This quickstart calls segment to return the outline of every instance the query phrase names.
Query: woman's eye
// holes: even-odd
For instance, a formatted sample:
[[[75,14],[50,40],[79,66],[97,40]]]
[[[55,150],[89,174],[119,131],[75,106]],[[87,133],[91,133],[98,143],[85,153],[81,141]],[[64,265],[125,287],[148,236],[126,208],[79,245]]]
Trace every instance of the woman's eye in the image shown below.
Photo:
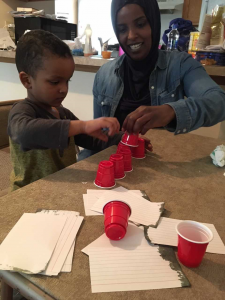
[[[118,33],[124,33],[126,30],[126,28],[124,27],[119,27],[118,29]]]
[[[141,28],[145,26],[146,22],[141,22],[136,25],[140,28]]]

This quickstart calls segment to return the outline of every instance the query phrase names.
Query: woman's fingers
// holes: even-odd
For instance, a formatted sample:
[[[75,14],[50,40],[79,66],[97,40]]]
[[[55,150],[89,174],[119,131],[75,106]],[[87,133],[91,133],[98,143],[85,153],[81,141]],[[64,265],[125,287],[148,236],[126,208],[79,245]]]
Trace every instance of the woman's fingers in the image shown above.
[[[143,110],[144,107],[140,107],[133,112],[128,115],[125,120],[123,124],[123,127],[124,131],[128,131],[128,133],[139,133],[139,132],[134,130],[135,123],[136,123],[138,119],[142,117],[144,112],[143,113],[144,108]]]

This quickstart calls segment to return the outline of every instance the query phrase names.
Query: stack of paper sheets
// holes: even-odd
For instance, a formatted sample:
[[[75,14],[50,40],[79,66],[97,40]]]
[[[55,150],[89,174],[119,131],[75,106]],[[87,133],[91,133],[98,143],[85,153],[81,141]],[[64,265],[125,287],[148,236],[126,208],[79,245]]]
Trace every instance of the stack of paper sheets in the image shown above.
[[[147,231],[147,235],[149,240],[154,244],[166,245],[173,246],[177,246],[178,242],[178,236],[176,230],[176,225],[182,220],[173,219],[162,217],[159,222],[157,228],[153,228],[149,227]],[[225,254],[225,247],[214,225],[213,224],[209,224],[203,223],[205,225],[212,231],[213,235],[213,239],[209,244],[207,247],[206,252],[220,254]]]
[[[126,236],[121,241],[110,241],[104,234],[81,251],[88,255],[89,255],[92,293],[123,291],[142,290],[170,288],[189,286],[189,282],[182,272],[179,265],[176,260],[175,255],[172,248],[155,246],[149,245],[144,236],[143,229],[132,224],[129,224]]]
[[[70,272],[72,267],[72,262],[76,236],[84,218],[79,216],[79,213],[71,211],[59,211],[43,210],[38,213],[25,213],[23,215],[12,229],[0,246],[0,270],[9,270],[31,274],[36,274],[40,273],[44,275],[56,276],[61,272]]]
[[[163,211],[164,202],[156,203],[158,202],[151,202],[147,200],[142,197],[141,191],[130,191],[122,187],[121,187],[107,191],[100,191],[98,190],[95,192],[88,190],[86,195],[83,195],[85,209],[86,215],[94,215],[103,213],[103,207],[109,202],[114,200],[126,202],[131,208],[131,215],[129,219],[130,221],[147,226],[156,226]]]

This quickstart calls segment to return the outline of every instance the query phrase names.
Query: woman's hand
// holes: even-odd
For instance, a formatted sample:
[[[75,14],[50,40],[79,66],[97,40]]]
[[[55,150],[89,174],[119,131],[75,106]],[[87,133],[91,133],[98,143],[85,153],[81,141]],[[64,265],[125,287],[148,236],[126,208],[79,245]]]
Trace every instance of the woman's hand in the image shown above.
[[[145,143],[145,149],[148,151],[152,152],[153,151],[153,147],[150,140],[146,137],[144,136],[140,136],[140,138],[144,139]]]
[[[140,133],[144,135],[148,130],[154,128],[159,127],[163,127],[169,124],[176,116],[174,110],[171,106],[164,104],[166,105],[156,106],[141,106],[127,116],[123,124],[122,129],[124,131],[128,131],[128,133]]]

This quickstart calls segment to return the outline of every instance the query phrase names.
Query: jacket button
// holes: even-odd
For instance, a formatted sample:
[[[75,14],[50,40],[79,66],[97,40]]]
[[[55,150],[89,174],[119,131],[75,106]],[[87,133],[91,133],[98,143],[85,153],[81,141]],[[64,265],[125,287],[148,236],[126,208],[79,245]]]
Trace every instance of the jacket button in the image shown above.
[[[172,94],[171,97],[174,97],[176,95]]]
[[[151,86],[151,89],[154,90],[154,86]]]
[[[103,100],[101,103],[102,107],[104,104]]]

